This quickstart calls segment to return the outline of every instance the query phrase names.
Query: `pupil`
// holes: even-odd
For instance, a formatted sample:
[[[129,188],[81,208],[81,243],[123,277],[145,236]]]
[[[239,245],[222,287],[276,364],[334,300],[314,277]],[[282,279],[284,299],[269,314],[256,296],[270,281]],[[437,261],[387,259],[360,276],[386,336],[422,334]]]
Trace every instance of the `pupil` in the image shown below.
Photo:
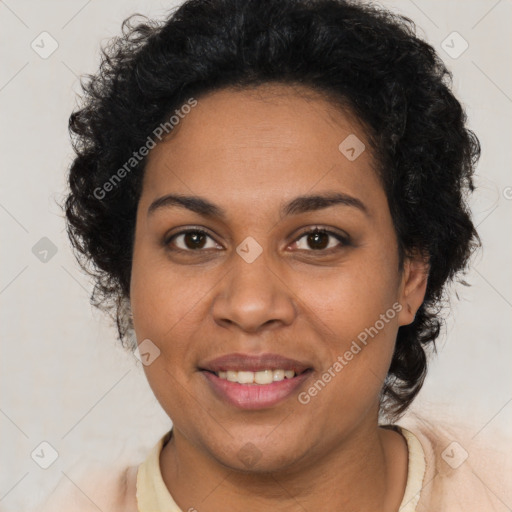
[[[326,233],[318,232],[314,232],[316,233],[311,233],[308,237],[308,242],[313,249],[324,249],[328,244],[328,237]]]
[[[201,233],[194,232],[185,234],[185,244],[189,249],[193,249],[202,248],[204,245],[205,240],[205,236]]]

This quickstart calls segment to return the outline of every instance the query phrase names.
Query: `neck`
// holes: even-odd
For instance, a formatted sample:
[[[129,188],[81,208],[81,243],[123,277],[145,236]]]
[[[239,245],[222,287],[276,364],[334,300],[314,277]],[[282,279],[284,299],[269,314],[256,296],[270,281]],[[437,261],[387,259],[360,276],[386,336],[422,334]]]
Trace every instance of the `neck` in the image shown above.
[[[330,447],[326,452],[296,463],[293,467],[270,473],[251,473],[231,470],[195,447],[177,429],[161,453],[160,462],[163,479],[173,498],[183,511],[196,510],[203,512],[248,510],[253,509],[288,511],[317,510],[372,511],[393,512],[398,510],[404,493],[407,476],[407,446],[402,436],[394,431],[378,428],[376,424],[371,428],[359,429],[351,436],[335,447]]]

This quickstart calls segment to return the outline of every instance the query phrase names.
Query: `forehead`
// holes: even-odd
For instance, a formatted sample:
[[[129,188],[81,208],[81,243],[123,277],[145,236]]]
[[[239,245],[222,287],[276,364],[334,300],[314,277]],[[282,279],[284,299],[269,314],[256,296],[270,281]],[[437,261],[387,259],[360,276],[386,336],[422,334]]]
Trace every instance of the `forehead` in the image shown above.
[[[242,207],[249,198],[284,199],[316,190],[337,189],[349,194],[370,197],[373,191],[382,196],[383,191],[375,170],[376,164],[370,151],[367,136],[361,123],[347,110],[341,110],[338,104],[312,90],[282,85],[268,85],[241,90],[225,89],[210,93],[197,99],[197,105],[185,115],[169,138],[155,147],[149,155],[146,167],[141,201],[153,199],[156,195],[173,192],[214,196],[230,201],[234,207]]]

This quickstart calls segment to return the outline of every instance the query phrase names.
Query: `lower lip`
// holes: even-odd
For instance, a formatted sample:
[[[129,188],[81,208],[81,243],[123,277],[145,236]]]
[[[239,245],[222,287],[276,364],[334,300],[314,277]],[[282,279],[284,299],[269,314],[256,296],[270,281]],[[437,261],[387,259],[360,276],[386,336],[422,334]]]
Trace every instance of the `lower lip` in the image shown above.
[[[238,408],[255,410],[268,408],[273,406],[291,396],[296,389],[310,376],[312,370],[308,370],[290,379],[286,379],[268,384],[264,385],[252,384],[241,384],[222,379],[213,373],[206,371],[201,371],[216,395],[231,405]]]

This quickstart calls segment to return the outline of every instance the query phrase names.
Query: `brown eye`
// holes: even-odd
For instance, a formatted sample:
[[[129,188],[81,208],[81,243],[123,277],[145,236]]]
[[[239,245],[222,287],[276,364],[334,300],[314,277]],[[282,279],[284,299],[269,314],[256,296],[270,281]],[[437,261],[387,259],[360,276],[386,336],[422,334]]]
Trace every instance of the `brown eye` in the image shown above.
[[[328,246],[329,242],[329,235],[324,232],[315,232],[307,235],[307,242],[309,246],[314,249],[320,249],[318,250],[324,249]]]
[[[320,251],[332,249],[346,245],[348,242],[346,238],[339,234],[327,230],[315,228],[314,230],[307,231],[300,236],[295,243],[297,249],[301,250],[305,250],[310,252],[315,251]]]
[[[218,248],[219,246],[215,242],[206,232],[199,230],[188,230],[175,234],[166,241],[166,245],[175,246],[177,250],[188,251],[195,251],[203,249]]]
[[[196,232],[190,232],[183,235],[183,239],[185,246],[189,249],[198,249],[203,248],[206,242],[206,237],[204,234]]]

